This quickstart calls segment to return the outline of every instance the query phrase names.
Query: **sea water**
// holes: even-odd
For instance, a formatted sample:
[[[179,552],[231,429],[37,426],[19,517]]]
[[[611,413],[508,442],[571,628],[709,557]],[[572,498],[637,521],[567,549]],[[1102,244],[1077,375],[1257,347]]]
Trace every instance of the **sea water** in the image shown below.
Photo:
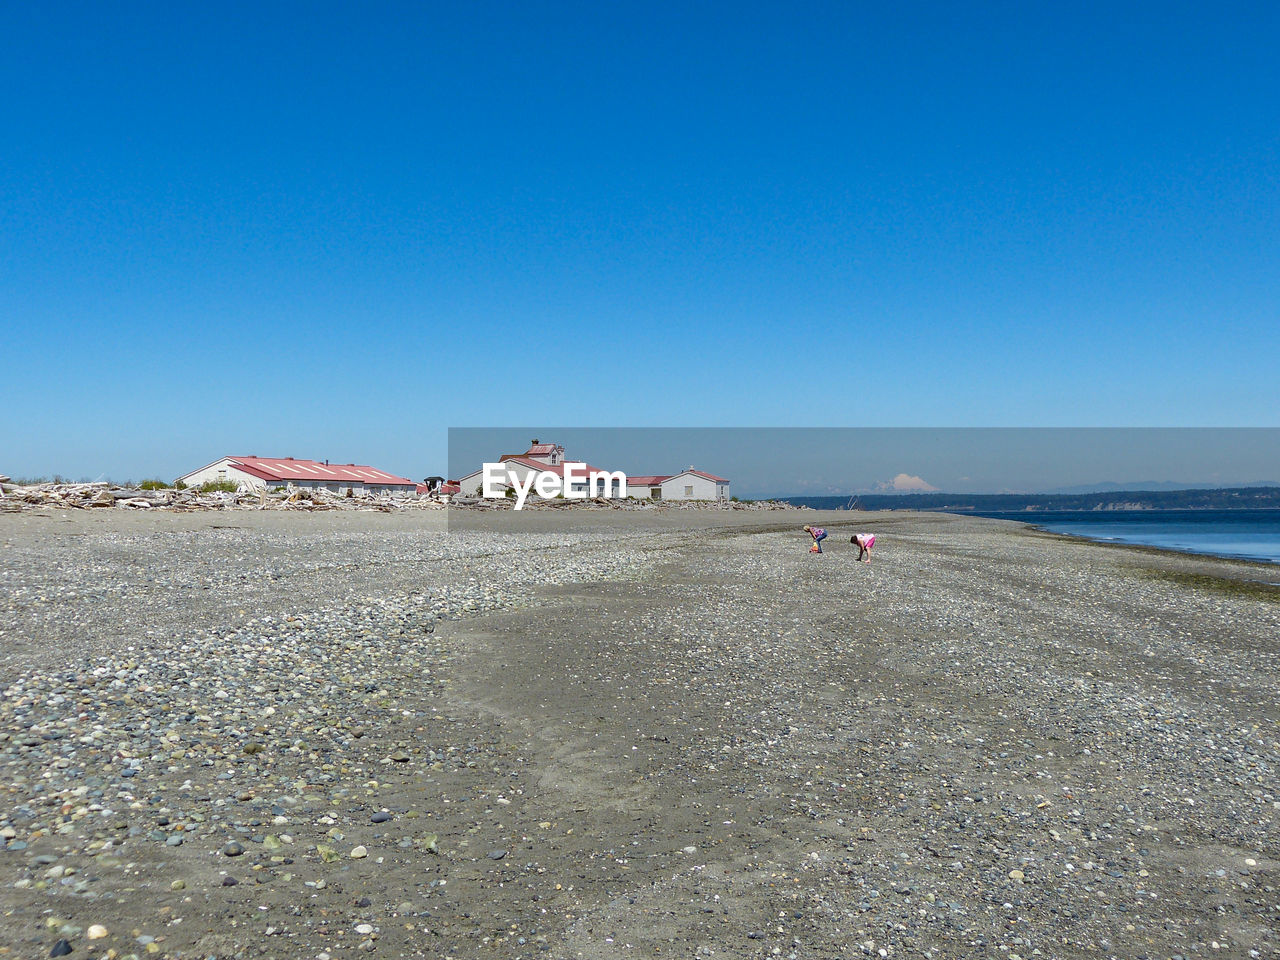
[[[1025,522],[1049,531],[1108,542],[1142,545],[1178,551],[1265,561],[1280,564],[1280,510],[1243,510],[1048,511],[984,512],[977,515]]]

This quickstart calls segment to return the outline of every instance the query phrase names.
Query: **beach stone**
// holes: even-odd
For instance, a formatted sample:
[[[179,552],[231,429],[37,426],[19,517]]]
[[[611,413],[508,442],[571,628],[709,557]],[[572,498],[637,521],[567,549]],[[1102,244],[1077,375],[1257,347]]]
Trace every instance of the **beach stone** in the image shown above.
[[[231,857],[237,857],[242,855],[245,851],[244,845],[237,841],[231,841],[222,848],[221,852],[224,856]]]
[[[340,860],[340,856],[333,847],[325,844],[317,844],[317,852],[323,862],[330,863]]]
[[[64,938],[55,942],[50,951],[49,956],[54,957],[66,956],[72,953],[73,949],[69,941]]]
[[[352,859],[362,859],[368,857],[368,849],[363,845],[358,845],[350,851],[349,856]]]
[[[109,931],[105,926],[98,924],[93,924],[88,927],[85,933],[86,938],[92,940],[102,939],[109,936]]]
[[[876,569],[797,566],[783,531],[605,530],[430,533],[355,525],[327,528],[335,542],[228,511],[217,526],[159,532],[68,527],[75,542],[59,554],[15,529],[3,531],[5,640],[18,643],[0,685],[0,771],[8,792],[0,823],[52,862],[10,854],[11,908],[34,894],[137,932],[183,917],[158,946],[175,957],[212,930],[222,957],[346,955],[361,939],[350,925],[369,923],[378,952],[414,954],[424,927],[446,939],[486,934],[534,957],[631,922],[622,911],[672,911],[663,956],[849,956],[874,935],[870,956],[1059,956],[1209,955],[1204,931],[1268,930],[1272,879],[1264,833],[1273,815],[1277,753],[1268,712],[1276,605],[1159,576],[1159,563],[1196,570],[1200,560],[1160,559],[1048,538],[971,517],[895,515],[902,545],[877,557]],[[241,865],[246,892],[219,890],[218,853],[233,837],[255,856]],[[360,826],[410,819],[412,806],[450,848],[441,860],[434,835]],[[362,836],[378,846],[379,877],[339,853]],[[471,708],[480,694],[531,722],[504,723]],[[419,780],[389,756],[411,750],[436,768]],[[37,927],[95,957],[104,952],[57,927]],[[497,613],[475,648],[465,619]],[[511,865],[476,869],[498,839]],[[592,594],[587,610],[547,587]],[[56,661],[32,645],[35,636],[56,638]],[[188,851],[159,851],[173,834],[189,840]],[[458,631],[420,629],[433,612]],[[1220,941],[1231,957],[1254,944]],[[545,809],[553,781],[565,792]],[[1166,695],[1186,677],[1186,696]]]

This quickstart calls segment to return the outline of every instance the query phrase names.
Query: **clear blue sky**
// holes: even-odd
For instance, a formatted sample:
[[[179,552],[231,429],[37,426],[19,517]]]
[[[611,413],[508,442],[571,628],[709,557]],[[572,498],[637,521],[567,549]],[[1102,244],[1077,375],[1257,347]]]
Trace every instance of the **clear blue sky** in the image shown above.
[[[447,427],[545,422],[598,426],[1278,425],[1280,414],[1280,6],[1274,3],[922,4],[56,3],[0,5],[0,473],[171,477],[227,453],[349,459],[418,477],[444,469]]]

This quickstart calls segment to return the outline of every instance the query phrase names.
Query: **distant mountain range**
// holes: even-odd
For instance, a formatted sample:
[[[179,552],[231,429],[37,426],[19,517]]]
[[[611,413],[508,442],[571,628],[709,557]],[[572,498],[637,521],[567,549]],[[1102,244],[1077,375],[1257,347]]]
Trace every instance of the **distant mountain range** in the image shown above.
[[[1035,494],[950,494],[946,493],[874,494],[839,496],[786,496],[773,498],[818,509],[897,510],[918,510],[963,513],[1069,511],[1227,509],[1280,509],[1280,485],[1257,485],[1229,488],[1180,486],[1174,489],[1133,489]]]

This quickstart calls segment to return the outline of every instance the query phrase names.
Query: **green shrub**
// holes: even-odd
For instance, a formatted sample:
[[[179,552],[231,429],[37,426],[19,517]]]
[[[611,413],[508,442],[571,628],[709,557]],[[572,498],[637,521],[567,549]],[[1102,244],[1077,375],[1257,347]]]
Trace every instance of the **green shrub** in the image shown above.
[[[143,490],[157,490],[170,489],[170,485],[162,480],[158,479],[149,479],[141,482],[139,488]]]
[[[233,493],[237,491],[240,486],[234,481],[224,479],[220,480],[207,481],[196,488],[198,493],[226,492]]]
[[[183,490],[187,489],[187,484],[182,480],[180,479],[175,481],[174,488],[178,490]]]

